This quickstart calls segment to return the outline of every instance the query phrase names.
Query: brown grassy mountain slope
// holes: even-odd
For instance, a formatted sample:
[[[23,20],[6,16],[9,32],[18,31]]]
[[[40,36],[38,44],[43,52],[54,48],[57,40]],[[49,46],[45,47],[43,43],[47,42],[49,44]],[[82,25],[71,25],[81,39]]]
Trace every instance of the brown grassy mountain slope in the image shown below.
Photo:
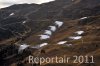
[[[29,55],[38,56],[35,54],[37,54],[41,57],[53,57],[58,56],[63,57],[63,55],[70,56],[71,58],[70,62],[68,63],[56,63],[54,62],[53,64],[49,63],[44,63],[40,66],[98,66],[100,65],[99,61],[100,61],[100,20],[100,1],[98,0],[73,0],[75,1],[69,0],[56,0],[54,1],[49,3],[45,3],[40,5],[34,4],[25,4],[13,5],[7,8],[1,9],[0,12],[0,54],[0,61],[2,61],[0,64],[1,66],[5,66],[2,64],[7,64],[10,66],[16,66],[19,61],[23,63],[26,66],[32,66],[28,63],[25,63],[24,61]],[[75,59],[71,56],[75,56],[74,55],[80,56],[81,55],[85,56],[87,55],[90,62],[90,56],[94,56],[94,62],[96,63],[85,63],[83,60],[83,63],[73,63],[71,62]],[[20,56],[18,53],[18,49],[21,44],[26,44],[30,45],[29,47],[25,49],[23,53]],[[48,35],[50,38],[42,40],[39,38],[42,38],[38,35],[47,35],[48,33],[48,32],[44,34],[45,30],[49,30],[49,35]],[[50,29],[50,26],[54,26],[52,27],[56,28],[56,31],[51,30]],[[42,44],[42,47],[41,48],[37,48],[43,43],[48,45],[44,46]],[[57,21],[60,21],[60,26],[59,28],[59,24],[56,24]],[[42,51],[43,50],[46,52],[42,53]],[[9,15],[12,13],[14,13],[13,15]],[[61,22],[62,23],[64,24],[61,25]],[[82,32],[80,35],[80,31]],[[32,47],[36,47],[35,49]],[[50,33],[51,31],[51,35]]]

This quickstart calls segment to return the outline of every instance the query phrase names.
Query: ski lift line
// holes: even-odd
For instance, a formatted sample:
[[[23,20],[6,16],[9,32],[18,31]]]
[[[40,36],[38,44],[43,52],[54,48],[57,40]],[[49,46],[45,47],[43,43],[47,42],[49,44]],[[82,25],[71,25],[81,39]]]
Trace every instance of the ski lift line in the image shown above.
[[[28,19],[30,18],[28,16],[33,13],[37,12],[41,7],[37,9],[36,10],[29,13],[24,16]]]
[[[15,24],[19,23],[20,24],[22,22],[16,22],[18,23],[13,23],[4,25],[2,26],[6,26]]]

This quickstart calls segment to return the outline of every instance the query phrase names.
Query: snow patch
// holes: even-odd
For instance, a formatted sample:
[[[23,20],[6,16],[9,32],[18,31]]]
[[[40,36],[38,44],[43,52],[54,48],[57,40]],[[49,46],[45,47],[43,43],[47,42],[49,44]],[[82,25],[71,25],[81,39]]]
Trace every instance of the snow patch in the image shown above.
[[[24,49],[25,49],[31,45],[22,44],[24,45],[20,45],[18,52],[18,53],[22,53]]]
[[[40,48],[45,46],[49,44],[47,43],[42,43],[42,44],[30,47],[33,48],[40,49]]]
[[[61,41],[57,43],[57,44],[61,45],[67,43],[67,41]]]
[[[41,40],[49,39],[51,37],[48,35],[39,35]]]
[[[12,16],[16,14],[12,13],[8,16]]]
[[[61,27],[63,24],[63,22],[59,21],[55,21],[55,24],[59,27]]]
[[[51,31],[55,32],[56,30],[56,26],[49,26]]]
[[[27,23],[25,22],[27,21],[23,21],[23,24]]]
[[[83,17],[79,19],[81,19],[81,20],[89,18],[87,17]]]
[[[50,27],[50,30],[45,30],[44,34],[43,35],[39,35],[41,40],[49,39],[52,34],[52,30],[53,32],[56,31],[56,27],[57,26],[60,27],[63,25],[63,22],[59,21],[55,21],[55,23],[56,26],[48,26]]]
[[[79,35],[83,34],[85,32],[83,31],[76,31],[78,32],[74,32],[77,33]]]
[[[52,32],[49,30],[45,30],[45,33],[44,34],[48,35],[52,35]]]
[[[75,37],[69,37],[69,38],[74,40],[78,40],[82,38],[82,36],[77,36]]]
[[[48,43],[43,43],[38,46],[41,47],[48,45]]]

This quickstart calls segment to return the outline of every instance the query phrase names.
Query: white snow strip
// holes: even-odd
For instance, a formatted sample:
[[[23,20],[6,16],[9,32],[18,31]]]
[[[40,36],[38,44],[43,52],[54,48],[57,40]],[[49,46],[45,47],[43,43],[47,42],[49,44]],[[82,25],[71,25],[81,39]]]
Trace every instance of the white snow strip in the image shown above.
[[[23,24],[27,23],[25,22],[27,21],[23,21]]]
[[[49,39],[51,37],[48,35],[39,35],[41,40]]]
[[[51,31],[55,32],[56,30],[56,26],[49,26]]]
[[[61,45],[67,43],[67,41],[61,41],[57,43],[57,44]]]
[[[83,17],[79,19],[81,19],[81,20],[89,18],[87,17]]]
[[[31,45],[22,44],[24,45],[20,45],[18,52],[18,53],[22,53],[24,49],[25,49]]]
[[[47,43],[43,43],[39,45],[39,47],[43,47],[49,44]]]
[[[63,24],[63,22],[59,21],[55,21],[55,24],[59,27],[61,27]]]
[[[52,35],[52,32],[49,30],[45,30],[44,34],[48,35]]]
[[[85,32],[83,31],[76,31],[75,33],[79,35],[83,34]]]
[[[15,14],[13,13],[12,13],[8,16],[13,16]]]
[[[69,38],[74,40],[78,40],[82,38],[82,36],[77,36],[75,37],[69,37]]]
[[[47,43],[42,43],[42,44],[30,47],[33,48],[40,49],[40,48],[45,46],[49,44]]]

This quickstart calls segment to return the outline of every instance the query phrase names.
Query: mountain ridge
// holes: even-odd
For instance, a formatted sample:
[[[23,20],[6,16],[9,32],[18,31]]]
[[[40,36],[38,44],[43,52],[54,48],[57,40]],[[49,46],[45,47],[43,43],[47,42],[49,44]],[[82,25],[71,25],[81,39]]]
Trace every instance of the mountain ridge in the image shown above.
[[[82,54],[83,56],[87,55],[92,56],[90,55],[94,55],[95,59],[95,63],[91,64],[84,63],[76,64],[68,63],[70,64],[56,64],[58,63],[50,64],[43,64],[43,66],[62,66],[60,65],[67,66],[65,65],[74,66],[89,66],[93,65],[94,66],[98,66],[100,65],[99,61],[100,51],[99,53],[100,44],[99,46],[100,40],[100,36],[99,38],[100,32],[100,0],[56,0],[48,3],[44,3],[40,5],[34,4],[25,4],[13,5],[9,7],[1,9],[0,12],[0,35],[1,45],[6,45],[10,44],[12,47],[12,44],[16,45],[17,44],[27,44],[31,46],[32,47],[38,47],[42,46],[38,51],[36,48],[36,51],[31,53],[33,55],[37,54],[41,49],[39,56],[48,57],[58,56],[67,55],[67,56],[80,55]],[[18,58],[14,57],[14,62],[10,62],[10,61],[7,63],[16,64],[18,63],[17,59],[21,57],[20,55]],[[28,51],[30,52],[30,50],[33,51],[32,49],[27,48],[26,47],[25,52]],[[29,52],[29,55],[25,56],[22,53],[22,57],[26,57],[25,58],[31,54]],[[24,62],[25,59],[23,59],[19,60]],[[8,41],[10,38],[12,38],[12,40]],[[16,52],[13,54],[17,54],[17,50]],[[27,64],[26,62],[26,66],[30,66]],[[42,52],[41,54],[42,50],[44,50],[43,53]],[[9,60],[13,61],[10,59],[9,59]],[[10,48],[9,50],[11,50]],[[73,61],[72,59],[71,61]],[[12,66],[14,66],[13,64]],[[8,26],[5,26],[6,25]],[[7,30],[4,30],[5,29]],[[13,34],[15,35],[12,35]]]

